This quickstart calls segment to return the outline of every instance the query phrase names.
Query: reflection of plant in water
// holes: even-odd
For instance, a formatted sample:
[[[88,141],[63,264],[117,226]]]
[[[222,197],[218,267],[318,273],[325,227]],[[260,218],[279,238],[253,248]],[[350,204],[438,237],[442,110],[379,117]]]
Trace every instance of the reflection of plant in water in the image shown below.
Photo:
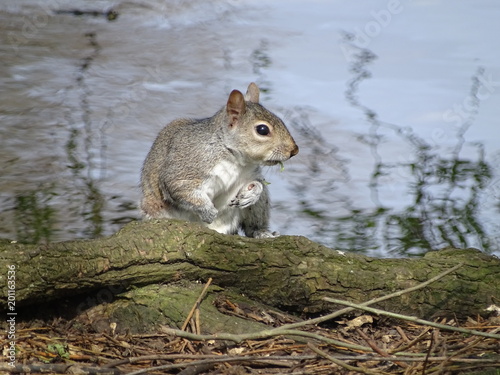
[[[424,155],[418,157],[417,161],[409,165],[415,180],[411,186],[414,202],[402,212],[388,215],[385,221],[384,238],[389,249],[403,249],[407,252],[415,250],[438,248],[448,245],[461,248],[473,245],[489,249],[490,245],[487,235],[478,219],[478,210],[479,194],[491,177],[490,167],[485,163],[481,153],[477,161],[463,160],[458,158],[450,159],[444,159],[436,155]],[[435,187],[440,189],[436,194],[432,192]]]
[[[97,186],[96,181],[89,176],[83,176],[82,171],[86,168],[91,168],[91,165],[88,165],[82,162],[77,152],[78,150],[78,140],[81,136],[79,131],[73,128],[70,132],[70,137],[66,145],[66,150],[70,164],[68,167],[72,172],[75,184],[81,184],[84,186],[78,186],[78,190],[84,194],[85,198],[82,215],[87,222],[89,222],[90,226],[86,231],[90,237],[95,237],[101,235],[103,230],[103,220],[102,211],[104,207],[104,200]]]
[[[250,57],[250,62],[252,65],[253,73],[257,75],[257,84],[261,92],[268,94],[269,93],[271,84],[267,78],[264,71],[265,69],[271,67],[272,61],[269,55],[269,44],[267,40],[264,39],[260,41],[259,46],[252,53]]]
[[[52,199],[56,194],[60,199],[68,199],[61,208],[71,210],[76,207],[80,211],[78,216],[82,216],[88,224],[82,231],[86,237],[96,237],[102,234],[104,221],[102,213],[105,201],[99,189],[99,182],[96,178],[94,156],[92,152],[93,142],[92,137],[95,132],[95,126],[90,118],[92,113],[89,102],[91,91],[86,81],[86,73],[101,50],[94,33],[86,33],[86,37],[92,50],[87,56],[81,59],[75,79],[76,85],[71,85],[68,90],[78,89],[78,110],[69,110],[65,116],[67,122],[69,134],[65,149],[68,160],[68,168],[71,172],[71,178],[67,179],[72,183],[71,192],[67,195],[61,192],[61,187],[56,183],[45,189],[21,193],[16,197],[14,210],[17,239],[22,242],[32,243],[47,242],[57,235],[56,211],[55,207],[61,207],[60,203],[56,205]],[[102,164],[100,170],[103,170],[104,152],[101,148],[100,160]],[[72,117],[76,114],[82,117],[78,121]]]
[[[17,196],[15,202],[15,226],[17,230],[17,240],[24,243],[32,243],[49,242],[54,231],[55,215],[55,210],[50,206],[50,202],[54,195],[52,187],[36,191],[31,191]]]
[[[364,67],[376,57],[369,51],[361,49],[350,70],[354,75],[345,96],[353,106],[362,110],[371,126],[367,140],[375,163],[370,182],[372,197],[378,206],[379,215],[383,215],[378,222],[381,227],[381,235],[387,250],[407,255],[418,254],[430,249],[452,246],[461,248],[473,245],[489,250],[490,244],[483,228],[477,217],[479,194],[492,176],[491,169],[484,159],[484,154],[481,145],[475,145],[478,150],[477,160],[463,159],[460,154],[465,141],[463,135],[473,121],[472,117],[466,120],[457,131],[457,142],[452,153],[447,157],[442,157],[424,140],[408,129],[400,126],[385,123],[379,120],[375,112],[359,103],[356,94],[360,82],[370,76]],[[411,172],[410,192],[414,202],[400,213],[387,213],[381,209],[378,199],[378,190],[381,186],[380,177],[391,172],[396,168],[405,168]],[[382,127],[391,129],[413,149],[415,161],[400,163],[388,163],[383,161],[378,152],[378,147],[382,138],[378,131]],[[475,99],[473,103],[475,110],[471,112],[471,116],[476,113],[480,102],[477,98],[479,86],[478,75],[483,74],[480,68],[473,78],[473,84],[471,88],[471,97]],[[372,221],[374,214],[367,214],[366,222]]]
[[[469,144],[477,151],[476,157],[463,157],[464,134],[472,124],[479,105],[478,93],[482,68],[474,74],[470,95],[474,108],[456,131],[456,143],[451,152],[445,155],[409,128],[383,122],[378,117],[376,112],[361,103],[358,98],[359,85],[372,74],[365,67],[377,57],[371,51],[353,46],[353,56],[350,71],[353,75],[345,94],[347,100],[353,107],[362,111],[369,125],[368,133],[358,138],[360,142],[368,146],[374,163],[369,182],[369,187],[374,208],[370,209],[356,207],[347,193],[342,208],[345,213],[338,216],[327,215],[333,210],[314,209],[314,204],[323,198],[311,196],[301,200],[301,212],[310,219],[316,229],[315,238],[340,250],[362,251],[383,249],[394,255],[419,255],[429,250],[450,246],[461,248],[469,246],[479,247],[487,251],[496,251],[495,244],[489,240],[483,224],[479,219],[479,199],[492,177],[492,169],[484,158],[484,151],[481,144]],[[411,200],[403,209],[397,210],[381,203],[379,192],[387,187],[383,183],[390,177],[402,184],[406,182]],[[408,159],[403,162],[384,160],[380,151],[388,131],[398,137],[408,148]],[[330,198],[327,208],[332,206],[332,189],[328,190],[328,186],[339,189],[325,179],[323,190]],[[312,167],[310,181],[315,181],[317,174]],[[304,124],[298,125],[291,122],[295,129],[308,128]],[[307,186],[301,186],[299,197],[307,190]],[[306,135],[310,142],[315,135]],[[404,177],[395,174],[404,170]]]
[[[69,163],[68,167],[72,172],[73,176],[73,180],[79,192],[84,195],[83,213],[81,212],[85,220],[89,223],[89,227],[85,231],[88,236],[92,237],[96,237],[102,234],[103,230],[103,218],[102,213],[104,206],[104,199],[98,187],[98,183],[92,175],[94,167],[93,156],[91,151],[92,143],[91,137],[94,131],[91,116],[91,110],[89,104],[89,99],[91,92],[85,80],[85,75],[94,60],[99,54],[100,48],[94,33],[87,33],[86,36],[93,50],[88,56],[82,59],[76,79],[77,85],[80,90],[79,106],[80,105],[83,129],[76,127],[70,114],[67,116],[68,124],[72,125],[69,134],[69,138],[66,144],[66,151]],[[84,158],[79,154],[79,150],[82,137],[83,135],[83,140]],[[86,176],[83,172],[87,171]]]

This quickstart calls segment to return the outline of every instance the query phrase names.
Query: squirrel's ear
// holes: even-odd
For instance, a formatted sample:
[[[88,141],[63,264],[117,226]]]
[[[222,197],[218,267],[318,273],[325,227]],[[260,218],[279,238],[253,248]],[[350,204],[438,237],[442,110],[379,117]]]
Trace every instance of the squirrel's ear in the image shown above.
[[[253,82],[248,86],[248,88],[245,96],[245,100],[255,103],[258,103],[259,101],[259,97],[260,91],[257,85]]]
[[[242,93],[237,90],[233,90],[230,94],[227,104],[226,109],[229,116],[231,120],[231,125],[234,125],[240,117],[245,113],[246,109],[245,99]]]

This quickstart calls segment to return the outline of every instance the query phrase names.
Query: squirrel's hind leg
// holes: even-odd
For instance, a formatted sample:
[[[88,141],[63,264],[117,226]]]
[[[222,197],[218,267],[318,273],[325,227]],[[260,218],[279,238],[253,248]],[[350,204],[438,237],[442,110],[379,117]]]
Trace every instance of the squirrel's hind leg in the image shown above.
[[[269,195],[267,187],[258,181],[255,181],[246,186],[249,186],[253,183],[257,182],[261,188],[261,191],[255,203],[243,209],[241,227],[247,237],[260,238],[272,238],[280,236],[279,232],[271,232],[269,229],[269,209],[270,205],[269,200]]]

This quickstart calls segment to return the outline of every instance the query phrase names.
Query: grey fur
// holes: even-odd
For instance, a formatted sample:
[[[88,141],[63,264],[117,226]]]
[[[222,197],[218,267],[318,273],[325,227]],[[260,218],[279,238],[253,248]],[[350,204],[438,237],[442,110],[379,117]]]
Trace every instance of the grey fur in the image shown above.
[[[141,203],[141,210],[146,218],[167,217],[202,222],[210,228],[229,234],[236,234],[240,228],[247,236],[260,238],[275,237],[278,233],[269,231],[269,194],[261,173],[261,165],[273,165],[284,161],[298,153],[298,148],[283,122],[277,117],[258,103],[259,95],[258,87],[252,82],[244,98],[240,91],[234,90],[229,97],[227,105],[210,118],[198,120],[181,119],[173,121],[162,130],[154,142],[142,168],[141,181],[143,196]],[[269,134],[263,135],[256,130],[259,125],[263,125],[269,129]]]

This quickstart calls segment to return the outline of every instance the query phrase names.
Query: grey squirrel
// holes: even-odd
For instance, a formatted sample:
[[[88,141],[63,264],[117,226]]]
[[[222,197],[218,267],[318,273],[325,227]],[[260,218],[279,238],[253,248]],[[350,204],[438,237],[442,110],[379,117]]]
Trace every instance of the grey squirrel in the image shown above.
[[[255,83],[250,83],[245,97],[239,90],[234,90],[230,93],[226,106],[209,118],[196,120],[186,119],[175,120],[162,129],[154,142],[145,160],[141,175],[142,198],[141,209],[145,218],[172,218],[204,223],[210,228],[224,234],[237,234],[240,228],[249,237],[259,238],[278,237],[279,233],[269,231],[269,193],[261,173],[261,166],[270,166],[280,164],[298,153],[298,147],[282,120],[259,104],[260,91]]]

